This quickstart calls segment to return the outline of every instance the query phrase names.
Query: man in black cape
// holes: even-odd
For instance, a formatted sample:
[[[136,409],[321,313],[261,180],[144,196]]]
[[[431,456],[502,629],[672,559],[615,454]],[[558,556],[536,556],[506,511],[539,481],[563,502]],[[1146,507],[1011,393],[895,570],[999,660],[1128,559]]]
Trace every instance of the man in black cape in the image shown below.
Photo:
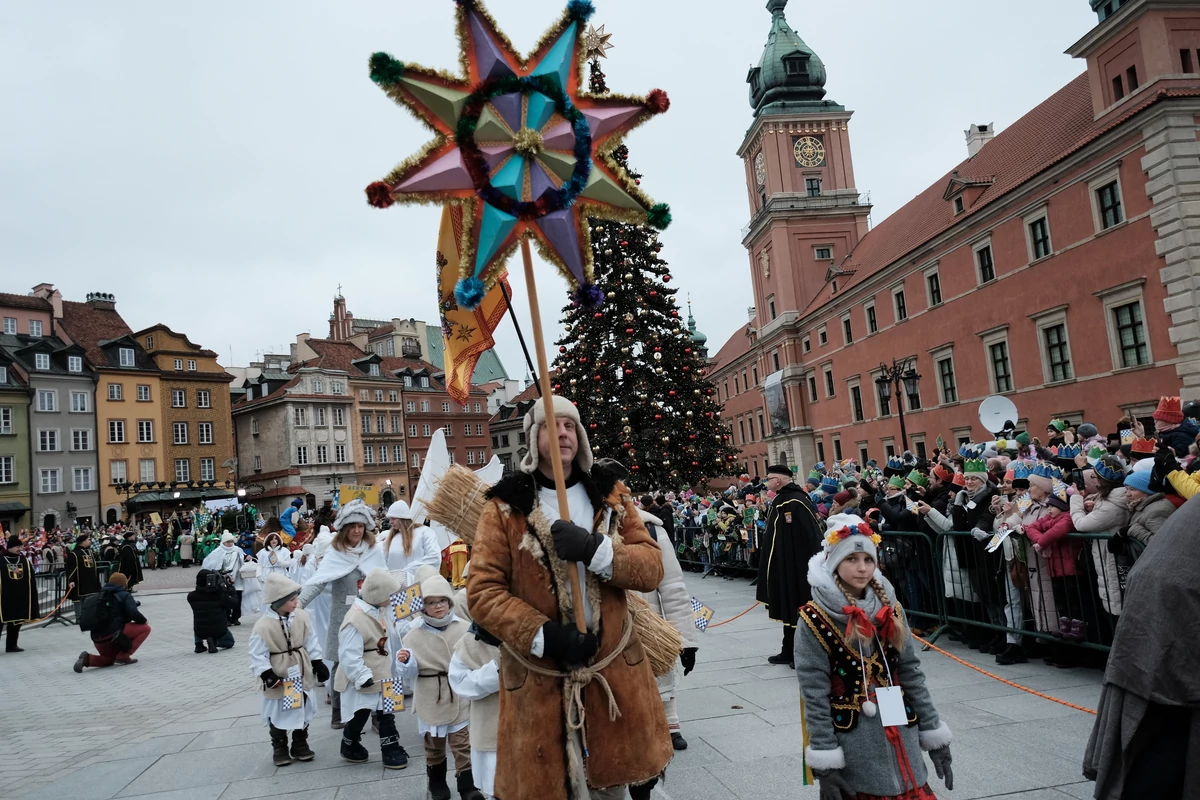
[[[135,544],[136,530],[127,530],[124,535],[124,542],[120,548],[118,558],[119,571],[128,578],[128,589],[132,593],[135,586],[143,580],[142,568],[138,551]]]
[[[101,586],[98,575],[96,558],[92,550],[92,534],[85,531],[78,536],[73,547],[66,550],[64,554],[65,574],[68,587],[67,598],[76,604],[76,619],[79,611],[78,605],[88,596],[99,593]]]
[[[4,561],[0,568],[0,623],[7,626],[5,651],[9,653],[24,651],[18,645],[20,625],[39,618],[39,608],[32,564],[22,551],[22,544],[18,536],[10,536],[7,542],[7,548],[0,557]]]
[[[800,607],[811,600],[811,590],[807,579],[809,559],[822,548],[824,528],[808,495],[801,486],[795,484],[789,467],[776,465],[767,468],[766,488],[776,493],[768,514],[760,552],[756,599],[767,606],[769,617],[782,623],[784,628],[780,654],[768,658],[769,663],[794,665],[794,635]]]

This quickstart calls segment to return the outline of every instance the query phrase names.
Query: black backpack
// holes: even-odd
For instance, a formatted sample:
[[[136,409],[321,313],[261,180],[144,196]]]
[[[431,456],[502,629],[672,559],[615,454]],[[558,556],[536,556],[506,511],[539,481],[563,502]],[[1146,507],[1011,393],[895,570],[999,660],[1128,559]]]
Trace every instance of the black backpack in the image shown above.
[[[81,631],[88,632],[106,629],[111,622],[114,614],[113,605],[113,599],[111,593],[101,592],[84,598],[79,615],[78,623]]]

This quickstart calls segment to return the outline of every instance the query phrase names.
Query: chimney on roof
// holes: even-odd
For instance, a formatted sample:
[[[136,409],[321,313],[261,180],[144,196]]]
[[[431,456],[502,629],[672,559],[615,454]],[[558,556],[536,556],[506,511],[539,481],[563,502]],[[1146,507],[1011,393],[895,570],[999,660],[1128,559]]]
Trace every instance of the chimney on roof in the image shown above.
[[[87,304],[96,309],[115,311],[115,295],[109,293],[93,292],[87,294],[86,299]]]
[[[42,283],[32,288],[32,295],[48,301],[53,306],[53,315],[54,319],[62,319],[63,315],[63,301],[61,292],[55,288],[53,284],[49,283]]]
[[[994,127],[993,123],[981,124],[972,124],[969,129],[964,132],[966,138],[969,156],[972,158],[979,153],[985,144],[993,139],[995,135]]]

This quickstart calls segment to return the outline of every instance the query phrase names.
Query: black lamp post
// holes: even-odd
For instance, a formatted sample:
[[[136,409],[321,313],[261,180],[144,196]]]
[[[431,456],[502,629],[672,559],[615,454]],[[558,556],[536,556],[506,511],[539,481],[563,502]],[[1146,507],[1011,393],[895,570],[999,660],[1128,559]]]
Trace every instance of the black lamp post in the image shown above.
[[[915,359],[906,358],[902,360],[893,360],[892,366],[880,363],[880,377],[875,380],[880,401],[887,404],[895,394],[901,433],[902,447],[901,452],[908,450],[908,442],[903,409],[902,391],[908,396],[911,404],[914,398],[919,398],[919,381],[922,376],[915,371]]]

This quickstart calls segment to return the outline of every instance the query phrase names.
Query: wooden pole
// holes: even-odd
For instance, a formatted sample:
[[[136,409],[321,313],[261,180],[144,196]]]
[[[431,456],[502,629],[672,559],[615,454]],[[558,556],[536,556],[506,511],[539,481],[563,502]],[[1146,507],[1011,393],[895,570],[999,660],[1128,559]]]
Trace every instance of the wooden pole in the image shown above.
[[[558,456],[558,437],[556,417],[554,412],[552,385],[547,360],[536,285],[528,237],[522,237],[520,243],[531,315],[531,323],[538,366],[539,379],[547,433],[554,445],[553,449],[555,456],[551,461],[556,488],[560,519],[570,522],[570,518],[562,461]],[[574,564],[568,566],[568,577],[572,593],[574,616],[577,630],[582,633],[587,632],[584,604],[584,595],[577,568]],[[528,444],[536,450],[540,445],[536,440]]]

